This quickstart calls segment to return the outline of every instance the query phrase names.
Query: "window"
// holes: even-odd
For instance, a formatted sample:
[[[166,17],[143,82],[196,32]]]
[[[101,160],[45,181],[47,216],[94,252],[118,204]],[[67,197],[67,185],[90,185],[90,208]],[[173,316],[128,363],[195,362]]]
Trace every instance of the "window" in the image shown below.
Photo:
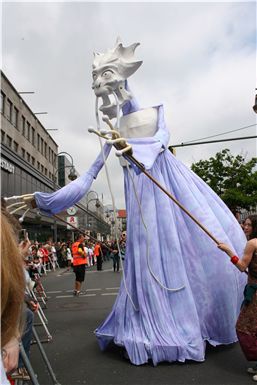
[[[18,150],[18,146],[19,147],[18,143],[14,141],[13,143],[14,147],[14,150],[17,154]]]
[[[14,126],[14,127],[18,128],[18,110],[15,106],[13,109],[12,119],[12,123]]]
[[[33,146],[35,146],[35,130],[32,126],[31,128],[31,141]]]
[[[37,134],[37,150],[40,151],[40,136],[41,135]]]
[[[45,168],[45,174],[47,177],[47,168]]]
[[[27,151],[27,162],[31,163],[30,162],[31,156]]]
[[[44,142],[42,138],[41,139],[41,148],[40,151],[42,155],[43,153]]]
[[[23,147],[21,150],[22,157],[25,159],[25,149]]]
[[[11,148],[12,146],[12,138],[11,137],[7,135],[7,146]]]
[[[27,138],[29,142],[30,140],[30,130],[31,126],[30,128],[30,124],[31,123],[27,122]]]
[[[35,159],[32,155],[31,160],[31,162],[34,167],[35,164]]]
[[[5,133],[2,129],[1,131],[1,142],[4,143],[5,143]]]
[[[26,132],[26,121],[24,116],[22,116],[22,135],[25,136]]]
[[[7,119],[11,122],[12,116],[12,102],[8,99],[7,98],[7,102],[6,115]]]
[[[37,161],[37,169],[40,170],[40,162]]]
[[[41,172],[43,175],[44,171],[44,167],[45,166],[41,165]]]
[[[47,159],[47,144],[45,141],[44,146],[44,155]]]
[[[4,114],[5,110],[5,95],[2,91],[1,93],[1,99],[0,103],[1,113]]]

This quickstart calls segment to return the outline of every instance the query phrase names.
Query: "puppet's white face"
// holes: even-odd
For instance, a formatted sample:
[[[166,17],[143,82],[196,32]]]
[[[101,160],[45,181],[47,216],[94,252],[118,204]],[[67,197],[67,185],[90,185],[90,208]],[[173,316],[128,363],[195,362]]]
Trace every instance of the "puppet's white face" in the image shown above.
[[[93,80],[92,88],[97,96],[105,96],[110,94],[117,89],[119,82],[120,84],[123,80],[114,66],[110,66],[106,65],[104,66],[93,70],[92,74]]]
[[[104,114],[108,116],[111,119],[115,117],[117,113],[117,102],[113,95],[114,92],[118,100],[119,107],[122,107],[131,97],[130,93],[125,90],[125,79],[119,74],[117,66],[113,65],[105,65],[101,67],[92,71],[93,81],[92,88],[94,91],[96,96],[102,98],[103,103],[99,110]]]
[[[116,116],[117,106],[117,102],[121,108],[131,97],[130,93],[125,88],[125,80],[137,70],[142,63],[142,61],[134,62],[134,51],[138,44],[138,42],[128,47],[123,47],[121,43],[117,41],[115,48],[102,54],[95,54],[92,73],[93,79],[92,89],[94,90],[96,96],[102,98],[103,102],[100,110],[111,119]],[[109,97],[115,93],[116,98]]]

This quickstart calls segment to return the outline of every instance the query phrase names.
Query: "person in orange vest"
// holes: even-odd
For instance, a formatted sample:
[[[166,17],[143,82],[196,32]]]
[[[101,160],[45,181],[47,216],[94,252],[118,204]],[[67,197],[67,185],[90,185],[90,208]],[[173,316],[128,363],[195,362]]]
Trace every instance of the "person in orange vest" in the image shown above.
[[[95,245],[94,250],[94,256],[96,257],[97,263],[97,270],[100,271],[102,270],[102,252],[101,247],[99,242],[98,241]]]
[[[77,295],[81,294],[81,290],[82,282],[84,282],[85,276],[85,271],[87,259],[84,250],[84,246],[85,236],[82,234],[80,234],[77,239],[72,245],[73,266],[73,270],[75,274],[75,285],[73,293],[74,296],[79,296]]]

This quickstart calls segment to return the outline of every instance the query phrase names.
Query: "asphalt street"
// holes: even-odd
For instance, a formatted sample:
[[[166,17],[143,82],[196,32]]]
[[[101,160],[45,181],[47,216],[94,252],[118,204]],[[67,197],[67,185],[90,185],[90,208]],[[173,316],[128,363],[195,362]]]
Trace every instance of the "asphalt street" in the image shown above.
[[[48,328],[53,337],[52,341],[43,345],[59,383],[65,385],[85,384],[90,385],[198,385],[242,385],[253,384],[252,376],[246,373],[247,363],[238,344],[216,347],[207,346],[206,359],[203,363],[198,363],[189,361],[185,363],[162,363],[154,368],[151,363],[136,367],[123,357],[123,349],[112,344],[105,352],[100,351],[94,332],[95,328],[100,325],[109,313],[117,295],[122,273],[114,273],[110,262],[104,262],[103,271],[96,271],[93,267],[86,272],[86,280],[84,286],[85,294],[79,297],[73,297],[72,292],[74,280],[74,274],[61,269],[55,272],[51,272],[42,280],[49,299],[45,313],[48,319]],[[37,346],[32,344],[31,355],[31,362],[38,377],[39,385],[49,385],[53,383],[47,371]],[[44,340],[46,335],[42,326],[36,326],[38,333]]]

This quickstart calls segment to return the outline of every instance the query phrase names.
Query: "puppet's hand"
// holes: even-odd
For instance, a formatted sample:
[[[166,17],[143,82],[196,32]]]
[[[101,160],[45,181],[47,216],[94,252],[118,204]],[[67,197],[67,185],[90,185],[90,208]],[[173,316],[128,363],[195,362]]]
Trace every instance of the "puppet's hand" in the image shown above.
[[[11,214],[15,214],[21,210],[25,210],[23,214],[19,219],[19,222],[22,223],[27,213],[32,209],[36,208],[37,206],[35,201],[34,194],[26,194],[24,195],[7,197],[3,198],[6,203],[6,207],[7,211]]]

